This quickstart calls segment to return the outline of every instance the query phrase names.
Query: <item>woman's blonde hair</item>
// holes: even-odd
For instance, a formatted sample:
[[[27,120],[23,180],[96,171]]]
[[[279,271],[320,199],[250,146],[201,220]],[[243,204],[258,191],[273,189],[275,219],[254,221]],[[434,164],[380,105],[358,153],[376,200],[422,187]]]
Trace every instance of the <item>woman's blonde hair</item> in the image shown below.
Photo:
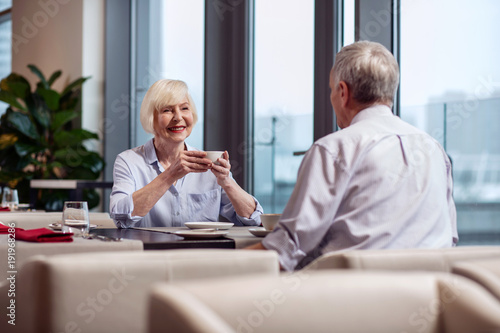
[[[192,98],[189,93],[188,88],[185,82],[178,80],[163,79],[155,82],[148,90],[142,102],[140,112],[140,121],[145,131],[152,134],[155,134],[154,129],[154,123],[155,113],[156,113],[164,109],[165,107],[175,105],[180,103],[187,98],[191,110],[193,114],[193,120],[195,124],[197,120],[197,114],[196,107]]]
[[[333,69],[333,82],[337,85],[340,81],[344,81],[352,91],[354,99],[363,104],[369,104],[375,102],[381,102],[386,103],[392,106],[395,94],[399,81],[399,67],[395,58],[383,45],[375,42],[363,41],[359,41],[344,47],[336,56],[335,63]]]

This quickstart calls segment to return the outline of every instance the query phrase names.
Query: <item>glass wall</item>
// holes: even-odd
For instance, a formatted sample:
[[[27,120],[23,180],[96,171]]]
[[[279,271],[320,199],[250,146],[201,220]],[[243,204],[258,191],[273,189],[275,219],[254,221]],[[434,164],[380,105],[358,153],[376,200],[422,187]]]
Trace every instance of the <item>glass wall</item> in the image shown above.
[[[314,27],[314,0],[255,0],[254,93],[254,195],[258,198],[266,213],[281,213],[289,198],[295,184],[298,169],[303,156],[294,156],[294,152],[307,150],[313,142],[313,85]]]
[[[4,12],[4,14],[0,16],[0,79],[4,78],[10,74],[12,66],[11,63],[12,30],[12,26],[11,15],[8,11],[12,5],[12,0],[0,0],[0,12]],[[8,106],[6,103],[0,102],[0,115],[4,113]]]
[[[144,95],[151,84],[160,79],[177,79],[186,82],[195,103],[198,114],[198,121],[186,143],[203,150],[204,80],[204,32],[205,0],[197,0],[182,1],[174,0],[149,0],[149,6],[147,15],[138,15],[138,20],[143,20],[137,23],[139,30],[144,29],[148,31],[147,56],[141,58],[139,49],[137,65],[139,67],[136,80],[137,84],[136,91],[136,105],[138,113]],[[152,136],[144,132],[137,116],[136,125],[136,137],[137,145],[142,144]],[[139,32],[138,37],[145,36]]]
[[[401,1],[401,118],[432,134],[444,146],[453,162],[454,196],[457,207],[458,227],[460,239],[459,245],[500,243],[500,68],[497,63],[500,58],[500,44],[496,42],[500,24],[498,20],[500,8],[497,0],[480,0],[473,2],[467,0],[415,1]]]
[[[355,41],[355,0],[344,0],[343,3],[343,46],[351,44]]]

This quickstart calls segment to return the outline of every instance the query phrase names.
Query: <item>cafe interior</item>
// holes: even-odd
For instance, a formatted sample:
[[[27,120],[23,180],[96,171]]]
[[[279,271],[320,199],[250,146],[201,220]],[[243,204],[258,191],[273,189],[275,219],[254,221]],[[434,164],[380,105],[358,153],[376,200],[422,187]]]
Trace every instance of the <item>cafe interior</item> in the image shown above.
[[[0,332],[190,332],[194,333],[251,332],[500,332],[500,139],[500,43],[496,43],[499,28],[500,2],[493,0],[136,0],[0,0],[0,148],[0,183],[3,191],[0,215]],[[244,248],[260,243],[273,229],[291,196],[305,151],[317,140],[339,130],[330,100],[329,74],[336,55],[342,47],[359,40],[380,42],[394,55],[400,67],[400,82],[392,110],[396,116],[431,135],[442,145],[453,164],[453,195],[457,212],[458,244],[449,248],[357,249],[327,253],[304,262],[300,269],[283,271],[276,251],[253,251]],[[182,227],[117,228],[109,212],[115,158],[123,151],[143,145],[154,136],[143,130],[138,111],[149,87],[159,79],[177,79],[186,82],[197,109],[198,120],[186,143],[203,151],[228,151],[234,181],[260,202],[266,215],[262,226],[237,226],[221,216],[217,222],[189,221]],[[45,107],[34,117],[23,117],[34,99],[43,99]],[[46,116],[53,120],[43,130],[48,140],[39,135]],[[81,216],[87,222],[82,229],[77,228]],[[14,138],[8,126],[23,134]],[[37,150],[43,155],[28,160]],[[51,165],[47,156],[57,157]]]

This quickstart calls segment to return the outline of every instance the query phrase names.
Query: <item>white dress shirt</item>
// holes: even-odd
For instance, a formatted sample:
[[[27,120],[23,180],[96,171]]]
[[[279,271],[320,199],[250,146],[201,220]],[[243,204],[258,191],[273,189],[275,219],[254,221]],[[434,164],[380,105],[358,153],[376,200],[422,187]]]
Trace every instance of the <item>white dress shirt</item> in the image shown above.
[[[255,198],[256,208],[249,219],[236,214],[235,210],[226,193],[217,183],[215,175],[210,171],[202,173],[189,173],[177,181],[176,185],[172,185],[153,207],[145,217],[131,216],[134,209],[132,194],[148,184],[165,170],[158,160],[152,138],[144,145],[123,152],[118,155],[115,162],[113,174],[114,183],[110,199],[110,214],[117,226],[122,228],[133,227],[175,227],[184,226],[185,222],[219,221],[219,214],[237,225],[259,225],[263,209]],[[190,146],[186,144],[187,150],[196,150]]]
[[[456,210],[452,195],[452,174],[450,160],[439,143],[427,134],[406,123],[392,113],[389,107],[378,105],[363,110],[354,117],[350,126],[317,140],[306,154],[298,171],[297,183],[276,229],[263,240],[264,247],[278,251],[283,269],[290,270],[303,266],[324,253],[352,249],[423,248],[434,248],[451,247],[458,241],[456,222]]]

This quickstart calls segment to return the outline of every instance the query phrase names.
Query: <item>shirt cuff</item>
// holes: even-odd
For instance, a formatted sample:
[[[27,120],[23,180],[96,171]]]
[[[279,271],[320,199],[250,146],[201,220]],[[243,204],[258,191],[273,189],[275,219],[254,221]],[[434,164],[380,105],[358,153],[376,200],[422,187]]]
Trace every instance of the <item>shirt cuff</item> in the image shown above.
[[[275,250],[279,256],[279,260],[281,267],[287,271],[293,271],[298,264],[306,255],[304,252],[297,248],[295,244],[288,234],[286,230],[278,226],[274,230],[263,239],[262,244],[266,249],[271,250]]]
[[[260,215],[263,214],[263,208],[255,198],[253,198],[255,202],[256,206],[255,210],[254,211],[249,218],[242,217],[237,214],[236,215],[238,219],[243,225],[252,226],[257,226],[261,225]]]
[[[139,216],[131,216],[134,208],[132,197],[133,196],[129,195],[123,198],[117,202],[114,208],[110,213],[111,218],[114,220],[115,225],[119,228],[128,228],[133,227],[141,221],[143,217]]]

